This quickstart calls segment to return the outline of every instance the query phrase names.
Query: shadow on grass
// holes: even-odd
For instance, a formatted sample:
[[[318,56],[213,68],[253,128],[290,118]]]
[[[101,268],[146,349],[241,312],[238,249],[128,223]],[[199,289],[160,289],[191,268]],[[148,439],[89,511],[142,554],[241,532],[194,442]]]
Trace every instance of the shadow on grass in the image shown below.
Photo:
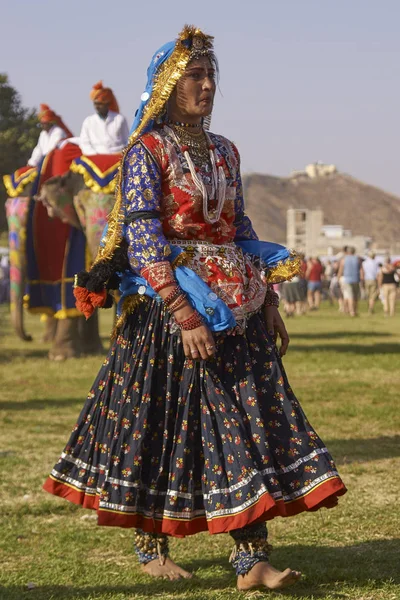
[[[295,333],[290,333],[291,339],[330,339],[358,337],[372,338],[377,337],[390,337],[394,335],[387,332],[378,332],[356,331],[333,331],[331,332],[317,332]]]
[[[400,559],[400,539],[367,542],[341,547],[295,545],[278,548],[274,553],[274,564],[281,568],[290,565],[303,572],[305,578],[293,587],[280,591],[281,597],[300,598],[313,600],[329,596],[338,600],[354,597],[345,591],[349,586],[354,587],[372,586],[376,589],[389,584],[395,585],[400,583],[398,567]],[[59,585],[49,586],[38,586],[29,591],[20,586],[0,587],[2,600],[23,600],[27,598],[39,600],[47,600],[54,597],[60,600],[94,598],[103,596],[112,597],[117,594],[125,594],[129,597],[142,597],[147,598],[160,597],[164,593],[167,597],[190,593],[191,600],[202,600],[208,596],[217,598],[230,597],[235,588],[235,576],[225,556],[209,559],[193,560],[182,565],[197,575],[191,580],[181,580],[177,582],[149,579],[129,585],[99,585],[76,587]]]
[[[340,439],[324,440],[329,451],[334,458],[336,464],[341,465],[356,462],[367,462],[389,458],[400,457],[400,435],[382,436],[376,438],[358,439]]]
[[[37,348],[33,349],[29,347],[28,341],[26,346],[24,349],[20,349],[0,348],[0,363],[8,363],[15,359],[40,359],[44,358],[47,359],[48,357],[49,347]]]
[[[14,402],[10,401],[0,402],[0,410],[9,411],[20,411],[41,410],[45,410],[52,407],[55,408],[59,407],[78,406],[83,406],[86,399],[84,396],[81,396],[77,398],[43,399],[36,399],[20,402]]]
[[[391,354],[400,354],[400,344],[396,343],[381,343],[369,345],[356,344],[352,343],[334,344],[326,343],[328,344],[315,344],[308,346],[298,345],[294,343],[290,345],[291,351],[298,351],[304,353],[310,352],[311,353],[329,351],[327,352],[348,353],[364,355],[380,354],[378,355]]]

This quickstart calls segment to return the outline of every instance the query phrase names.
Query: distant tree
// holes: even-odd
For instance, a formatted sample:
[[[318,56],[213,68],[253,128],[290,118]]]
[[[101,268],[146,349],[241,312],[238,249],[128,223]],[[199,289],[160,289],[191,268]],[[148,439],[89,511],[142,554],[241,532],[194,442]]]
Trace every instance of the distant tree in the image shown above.
[[[26,164],[34,147],[37,142],[39,131],[38,132],[36,110],[24,108],[22,105],[20,96],[16,89],[9,84],[8,75],[0,72],[0,232],[6,229],[6,220],[4,206],[6,199],[6,194],[1,177],[5,174],[10,174],[20,167]]]

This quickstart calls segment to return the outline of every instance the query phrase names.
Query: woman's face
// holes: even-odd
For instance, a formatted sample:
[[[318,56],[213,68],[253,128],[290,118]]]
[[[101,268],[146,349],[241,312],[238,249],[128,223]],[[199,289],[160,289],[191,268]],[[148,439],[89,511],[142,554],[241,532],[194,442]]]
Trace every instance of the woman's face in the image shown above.
[[[199,122],[202,118],[211,114],[212,110],[216,86],[215,81],[215,69],[207,57],[201,57],[190,62],[184,74],[178,82],[171,96],[168,109],[171,120],[191,122]]]

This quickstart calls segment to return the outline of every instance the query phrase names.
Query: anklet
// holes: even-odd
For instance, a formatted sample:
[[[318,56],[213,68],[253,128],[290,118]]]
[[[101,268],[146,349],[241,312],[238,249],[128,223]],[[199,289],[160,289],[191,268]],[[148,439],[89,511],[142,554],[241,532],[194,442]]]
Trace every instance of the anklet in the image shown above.
[[[135,533],[134,545],[134,549],[137,555],[140,564],[146,564],[158,558],[160,565],[164,565],[169,551],[168,537],[163,534],[147,533],[140,529],[137,529]]]
[[[269,555],[272,550],[272,546],[268,544],[267,539],[268,533],[264,523],[239,530],[234,530],[230,532],[235,541],[235,545],[230,556],[229,560],[236,572],[236,575],[245,575],[259,562],[269,562]]]

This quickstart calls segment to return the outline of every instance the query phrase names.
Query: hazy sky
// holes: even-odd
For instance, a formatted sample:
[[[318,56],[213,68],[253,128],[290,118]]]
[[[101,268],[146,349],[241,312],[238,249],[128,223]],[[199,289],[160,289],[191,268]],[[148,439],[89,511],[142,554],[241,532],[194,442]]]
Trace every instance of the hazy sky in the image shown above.
[[[130,123],[145,85],[147,67],[152,55],[159,46],[175,37],[185,23],[193,23],[214,36],[221,71],[220,90],[217,94],[211,130],[232,139],[240,148],[243,172],[259,172],[283,176],[316,160],[337,164],[339,169],[365,181],[400,195],[399,159],[400,61],[400,0],[244,0],[96,0],[7,0],[1,6],[0,70],[8,73],[12,84],[20,91],[25,106],[36,106],[42,102],[50,104],[78,136],[82,120],[92,111],[89,95],[91,86],[100,79],[114,90],[123,113]]]

